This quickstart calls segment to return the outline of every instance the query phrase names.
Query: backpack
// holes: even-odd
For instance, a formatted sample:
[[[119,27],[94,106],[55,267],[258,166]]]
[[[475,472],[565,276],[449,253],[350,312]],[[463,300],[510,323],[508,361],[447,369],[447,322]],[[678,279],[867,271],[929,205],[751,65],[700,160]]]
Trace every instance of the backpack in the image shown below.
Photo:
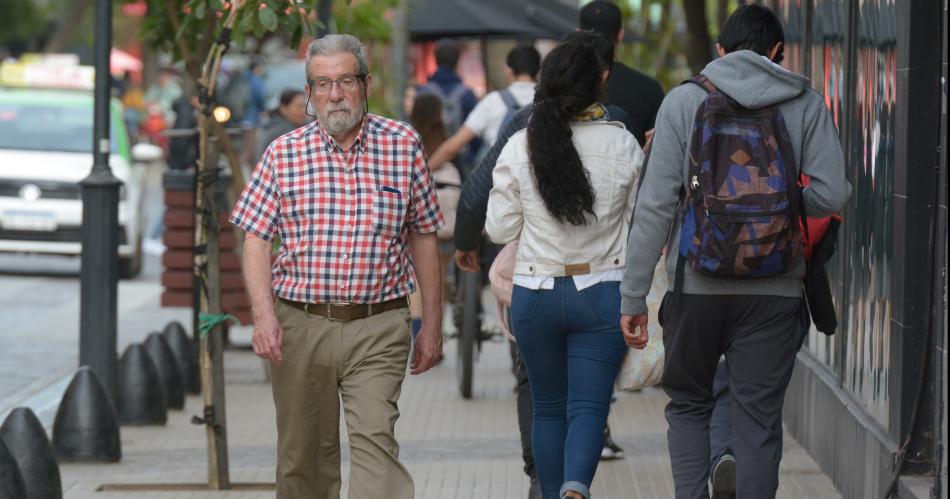
[[[498,91],[498,93],[506,107],[506,113],[497,131],[498,135],[511,122],[516,112],[522,107],[515,98],[508,88]]]
[[[696,111],[689,148],[689,175],[683,193],[683,213],[675,289],[681,292],[683,268],[687,263],[696,273],[715,278],[748,279],[783,275],[802,252],[802,238],[800,226],[800,195],[797,170],[787,129],[778,106],[752,110],[745,108],[719,90],[701,74],[689,81],[702,87],[708,94]]]
[[[442,101],[442,119],[449,137],[452,136],[462,125],[464,121],[462,99],[469,90],[465,85],[461,84],[456,85],[447,95],[440,85],[431,82],[419,87],[416,92],[420,95],[435,95]]]

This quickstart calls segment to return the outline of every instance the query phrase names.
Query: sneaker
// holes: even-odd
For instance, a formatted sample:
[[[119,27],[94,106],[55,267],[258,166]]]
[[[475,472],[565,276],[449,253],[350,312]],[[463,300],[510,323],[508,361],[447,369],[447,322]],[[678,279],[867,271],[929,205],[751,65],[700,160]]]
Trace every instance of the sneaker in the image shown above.
[[[542,499],[542,496],[539,482],[537,478],[530,478],[530,484],[528,494],[528,499]]]
[[[609,425],[605,427],[604,436],[604,445],[601,456],[601,460],[616,460],[624,458],[624,450],[612,439],[609,427]]]
[[[712,487],[712,499],[734,499],[736,490],[736,461],[734,456],[730,454],[723,454],[717,461],[714,467],[710,480]]]

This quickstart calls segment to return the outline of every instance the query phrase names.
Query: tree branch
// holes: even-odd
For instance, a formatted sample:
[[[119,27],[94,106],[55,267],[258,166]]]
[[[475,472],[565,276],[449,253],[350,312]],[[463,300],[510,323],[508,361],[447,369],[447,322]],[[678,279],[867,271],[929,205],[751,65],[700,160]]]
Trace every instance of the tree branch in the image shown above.
[[[195,55],[183,38],[174,36],[179,32],[182,23],[177,13],[174,0],[165,0],[164,5],[172,27],[172,32],[179,50],[188,70],[197,82],[201,77],[201,69]]]

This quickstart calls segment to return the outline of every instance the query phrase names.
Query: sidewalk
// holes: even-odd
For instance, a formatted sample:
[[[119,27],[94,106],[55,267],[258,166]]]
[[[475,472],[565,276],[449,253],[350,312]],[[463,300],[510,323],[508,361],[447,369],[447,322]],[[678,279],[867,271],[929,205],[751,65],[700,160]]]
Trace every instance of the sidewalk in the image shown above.
[[[496,498],[515,499],[526,497],[528,483],[521,468],[513,386],[506,346],[499,342],[487,343],[476,369],[474,399],[467,401],[461,399],[456,388],[454,362],[455,342],[446,343],[447,360],[426,375],[407,377],[400,403],[402,415],[397,426],[402,458],[416,481],[416,497],[428,499]],[[273,404],[261,361],[248,351],[229,351],[226,355],[227,401],[231,482],[258,484],[257,490],[150,492],[96,492],[103,484],[154,484],[199,483],[206,480],[205,429],[190,424],[190,418],[201,411],[201,399],[189,395],[184,411],[171,411],[166,427],[122,427],[123,455],[121,463],[110,465],[61,465],[65,497],[71,499],[90,498],[273,498],[276,435]],[[611,413],[612,432],[626,452],[626,459],[601,464],[592,491],[597,498],[664,498],[673,497],[663,415],[665,396],[661,390],[651,389],[635,394],[621,394]],[[779,498],[836,498],[840,496],[814,462],[794,440],[786,437]],[[343,447],[345,498],[348,454]],[[240,341],[247,331],[236,331],[235,338]]]

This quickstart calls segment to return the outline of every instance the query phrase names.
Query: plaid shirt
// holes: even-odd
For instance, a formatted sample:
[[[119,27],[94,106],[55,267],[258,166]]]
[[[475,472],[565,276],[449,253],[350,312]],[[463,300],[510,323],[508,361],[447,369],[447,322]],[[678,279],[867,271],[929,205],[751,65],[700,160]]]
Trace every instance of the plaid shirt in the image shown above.
[[[415,278],[407,245],[408,230],[423,234],[435,232],[444,224],[420,138],[412,128],[399,122],[367,114],[357,139],[349,151],[345,151],[315,122],[277,138],[266,150],[237,203],[230,220],[246,232],[267,241],[279,232],[280,246],[273,267],[272,287],[278,297],[306,303],[377,303],[407,295],[415,289]]]

